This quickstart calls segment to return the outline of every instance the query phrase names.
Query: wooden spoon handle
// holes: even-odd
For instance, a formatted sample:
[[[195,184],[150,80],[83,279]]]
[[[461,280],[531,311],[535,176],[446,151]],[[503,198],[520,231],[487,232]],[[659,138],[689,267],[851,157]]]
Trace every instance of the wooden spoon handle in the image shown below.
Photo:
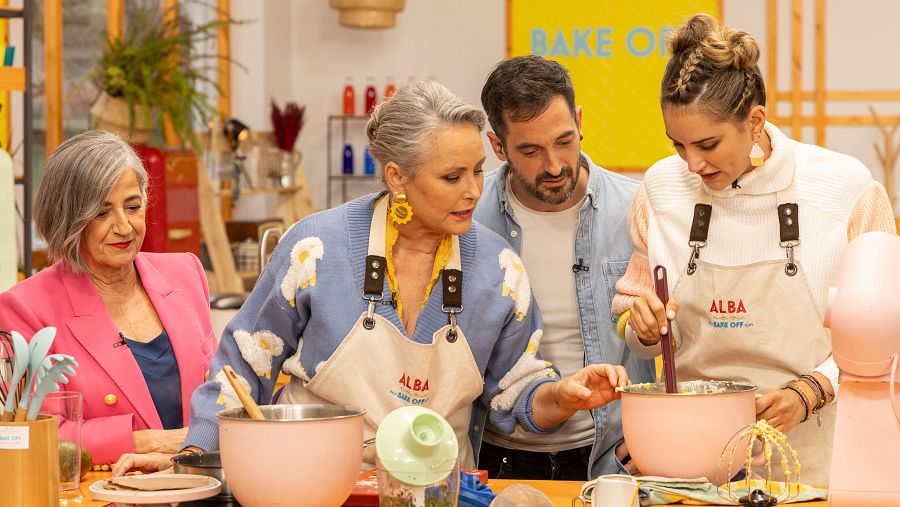
[[[241,383],[233,369],[228,364],[222,367],[225,374],[242,403],[249,416],[253,419],[258,420],[264,420],[265,418],[256,403]]]

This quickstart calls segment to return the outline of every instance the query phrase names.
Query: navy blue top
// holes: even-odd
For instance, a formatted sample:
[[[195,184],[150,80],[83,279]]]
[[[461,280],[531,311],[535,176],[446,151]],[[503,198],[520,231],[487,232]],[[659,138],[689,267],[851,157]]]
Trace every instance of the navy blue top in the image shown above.
[[[182,399],[180,374],[177,362],[167,333],[164,329],[161,334],[149,342],[145,343],[128,338],[124,338],[136,361],[143,375],[158,413],[164,429],[175,429],[183,427]]]

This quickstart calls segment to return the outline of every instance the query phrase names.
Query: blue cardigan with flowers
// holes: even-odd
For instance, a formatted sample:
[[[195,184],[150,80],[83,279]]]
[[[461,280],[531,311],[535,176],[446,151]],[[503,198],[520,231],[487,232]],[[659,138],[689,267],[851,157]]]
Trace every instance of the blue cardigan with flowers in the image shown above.
[[[380,195],[372,193],[341,206],[306,217],[286,232],[245,304],[226,328],[211,365],[209,378],[192,396],[190,428],[185,444],[208,450],[218,449],[218,411],[241,405],[221,370],[228,363],[246,383],[258,404],[270,404],[279,370],[313,379],[317,365],[330,358],[367,306],[362,294],[365,261],[374,202]],[[463,312],[458,315],[458,324],[466,337],[484,382],[483,394],[471,402],[488,407],[491,421],[504,431],[524,430],[535,433],[549,432],[535,425],[530,406],[535,390],[541,383],[558,380],[556,370],[535,356],[541,333],[541,319],[520,260],[500,236],[474,222],[472,228],[459,239],[463,279]],[[442,286],[439,279],[420,314],[412,338],[415,342],[431,343],[433,334],[447,323],[447,315],[441,311]],[[375,311],[406,334],[399,317],[392,305],[378,304]],[[480,440],[481,422],[473,421],[472,440]],[[385,281],[384,300],[390,300],[390,291]],[[302,339],[302,354],[296,354]],[[473,442],[476,453],[480,442]]]

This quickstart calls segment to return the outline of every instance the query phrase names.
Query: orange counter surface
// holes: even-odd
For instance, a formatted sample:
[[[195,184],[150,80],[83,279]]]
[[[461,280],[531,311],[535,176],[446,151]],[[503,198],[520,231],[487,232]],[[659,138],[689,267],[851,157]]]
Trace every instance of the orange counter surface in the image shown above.
[[[488,484],[494,492],[499,492],[513,484],[520,483],[529,485],[544,493],[557,507],[571,507],[572,498],[578,495],[582,483],[577,481],[522,481],[491,479]],[[107,502],[91,501],[88,487],[95,481],[110,477],[110,472],[89,472],[80,486],[86,499],[80,504],[85,507],[98,507],[107,505]],[[827,501],[814,501],[792,505],[797,505],[805,507],[827,507]]]

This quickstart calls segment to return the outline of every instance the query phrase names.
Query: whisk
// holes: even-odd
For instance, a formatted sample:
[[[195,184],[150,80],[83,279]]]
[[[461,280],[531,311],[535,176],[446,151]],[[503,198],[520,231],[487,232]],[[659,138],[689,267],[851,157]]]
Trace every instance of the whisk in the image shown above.
[[[5,331],[0,331],[0,405],[4,404],[11,388],[14,390],[13,397],[17,394],[15,390],[17,386],[9,386],[11,380],[13,367],[12,362],[14,357],[11,335]]]
[[[801,487],[800,480],[801,465],[797,458],[797,454],[788,442],[787,437],[763,419],[747,426],[736,433],[726,446],[720,458],[717,473],[717,484],[727,481],[731,472],[730,465],[743,446],[743,442],[748,442],[745,456],[741,456],[745,471],[745,478],[738,482],[728,482],[719,487],[717,491],[720,497],[730,502],[735,502],[752,507],[762,507],[773,506],[780,502],[786,502],[800,494]],[[754,485],[759,486],[758,481],[752,480],[753,443],[758,440],[762,445],[762,455],[765,474],[760,489],[754,489]],[[772,481],[772,462],[777,453],[784,476],[784,482]],[[740,488],[740,482],[744,482],[744,487]]]

